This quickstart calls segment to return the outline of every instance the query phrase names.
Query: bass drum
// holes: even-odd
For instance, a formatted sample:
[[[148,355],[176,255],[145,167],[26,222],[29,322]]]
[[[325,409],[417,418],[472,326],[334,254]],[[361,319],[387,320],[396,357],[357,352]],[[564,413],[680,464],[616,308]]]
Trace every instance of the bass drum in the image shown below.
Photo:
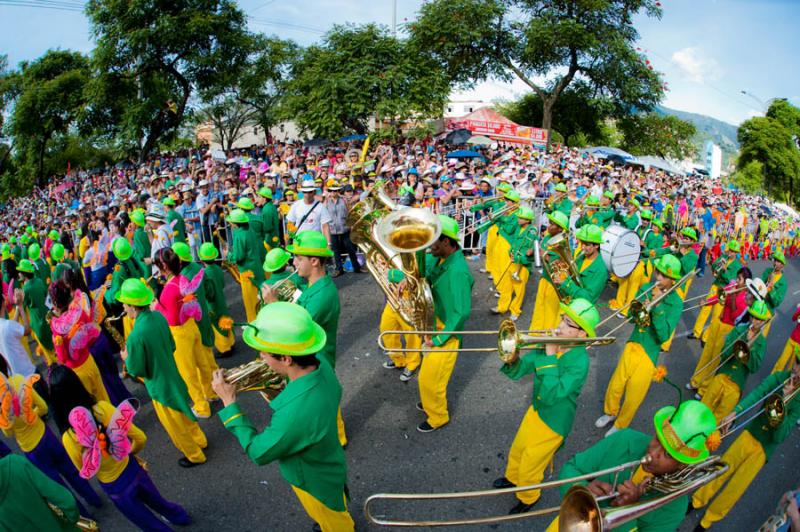
[[[639,261],[641,250],[640,240],[638,234],[620,225],[610,225],[603,234],[603,242],[600,247],[600,252],[608,270],[619,278],[627,277],[634,269]]]

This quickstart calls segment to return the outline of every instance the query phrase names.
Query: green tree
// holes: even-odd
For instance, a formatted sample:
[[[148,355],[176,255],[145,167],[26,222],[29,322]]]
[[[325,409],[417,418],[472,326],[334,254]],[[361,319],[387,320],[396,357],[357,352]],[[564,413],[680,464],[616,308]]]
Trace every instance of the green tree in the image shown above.
[[[103,128],[105,133],[123,138],[126,143],[138,146],[140,158],[156,149],[161,142],[169,142],[184,121],[190,97],[196,92],[211,95],[224,89],[247,61],[251,38],[246,26],[246,15],[230,0],[176,0],[164,3],[145,0],[90,0],[87,5],[87,13],[96,42],[92,63],[97,74],[97,83],[89,92],[104,96],[93,112],[92,126]]]
[[[308,48],[294,66],[286,97],[285,113],[304,129],[313,132],[316,136],[333,138],[349,132],[366,133],[369,118],[374,116],[391,120],[402,120],[413,116],[432,117],[440,116],[450,90],[449,83],[441,67],[427,55],[420,52],[392,36],[385,28],[370,24],[362,26],[335,26],[323,39],[322,43]]]
[[[636,114],[620,119],[617,124],[623,136],[622,148],[634,155],[656,155],[663,158],[670,158],[680,160],[693,157],[697,154],[693,141],[697,129],[693,124],[671,115],[662,115],[654,112]]]
[[[566,88],[577,79],[584,79],[601,95],[609,97],[623,114],[634,108],[643,111],[651,111],[663,95],[663,86],[659,76],[635,48],[638,33],[633,24],[634,17],[641,13],[654,17],[661,17],[660,3],[655,0],[433,0],[422,5],[418,20],[408,25],[412,46],[426,52],[443,65],[452,81],[465,86],[490,78],[505,80],[520,79],[541,99],[542,111],[541,128],[551,130],[555,104]]]
[[[763,165],[760,161],[752,160],[735,171],[729,178],[730,183],[749,194],[756,194],[764,192],[764,174]]]
[[[202,108],[198,113],[199,122],[211,124],[213,128],[214,140],[220,144],[224,150],[228,151],[232,149],[237,140],[243,136],[245,127],[252,121],[255,115],[254,111],[233,96],[227,95],[216,99]]]

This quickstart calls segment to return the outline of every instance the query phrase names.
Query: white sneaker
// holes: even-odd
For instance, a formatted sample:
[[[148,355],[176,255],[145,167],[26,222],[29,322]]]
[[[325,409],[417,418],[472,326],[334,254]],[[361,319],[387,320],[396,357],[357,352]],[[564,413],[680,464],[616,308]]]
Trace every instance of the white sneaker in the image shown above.
[[[481,268],[478,270],[482,273],[488,273],[488,269],[487,271],[485,268]]]
[[[519,315],[510,314],[510,318],[512,322],[516,322],[519,318]]]
[[[402,382],[406,382],[410,380],[415,375],[416,371],[417,370],[411,370],[406,367],[407,368],[403,368],[403,370],[399,378]]]
[[[685,388],[690,391],[695,389],[690,382],[688,383],[686,383]]]
[[[607,437],[615,433],[620,430],[616,426],[612,426],[608,431],[607,430],[604,437]]]
[[[211,417],[209,413],[209,415],[200,415],[192,406],[191,410],[195,417],[199,419],[208,419]]]
[[[499,292],[495,292],[494,295],[496,298],[500,298],[500,294]]]
[[[605,427],[616,419],[616,416],[604,414],[595,421],[595,425],[597,428],[601,428]]]

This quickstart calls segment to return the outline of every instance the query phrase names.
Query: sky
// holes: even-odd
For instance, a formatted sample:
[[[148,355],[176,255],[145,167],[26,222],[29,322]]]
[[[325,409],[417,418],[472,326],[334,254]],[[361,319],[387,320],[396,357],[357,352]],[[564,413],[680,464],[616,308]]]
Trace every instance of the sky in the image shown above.
[[[704,114],[737,125],[743,120],[763,113],[771,98],[783,97],[800,106],[800,75],[796,53],[800,46],[800,0],[661,0],[663,11],[661,20],[639,16],[635,22],[641,36],[637,44],[668,83],[669,89],[662,104],[670,108]],[[0,0],[0,54],[8,54],[11,67],[25,60],[34,60],[49,49],[71,49],[88,53],[93,47],[88,21],[80,11],[81,0]],[[294,40],[303,46],[318,41],[333,24],[375,22],[391,27],[393,0],[239,0],[239,5],[248,15],[251,30]],[[522,82],[506,84],[489,80],[466,92],[454,94],[453,99],[480,99],[488,102],[518,97],[529,90]],[[395,0],[397,5],[397,25],[413,21],[423,0]],[[45,4],[59,9],[41,8]]]

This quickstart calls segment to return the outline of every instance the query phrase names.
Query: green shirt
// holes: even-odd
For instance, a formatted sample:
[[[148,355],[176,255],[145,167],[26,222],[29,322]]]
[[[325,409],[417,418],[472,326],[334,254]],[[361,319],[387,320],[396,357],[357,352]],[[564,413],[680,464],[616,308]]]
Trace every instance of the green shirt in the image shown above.
[[[41,257],[35,261],[34,260],[35,273],[34,275],[41,279],[46,287],[50,281],[51,272],[50,265]]]
[[[565,479],[591,473],[641,459],[646,453],[652,437],[631,429],[623,429],[602,439],[596,444],[582,452],[578,453],[565,463],[559,475],[559,479]],[[645,532],[675,532],[683,520],[688,506],[688,495],[684,495],[613,530]],[[621,484],[633,476],[634,470],[629,469],[618,473],[617,482]],[[587,485],[589,481],[582,481],[561,486],[562,498],[572,485]],[[615,474],[612,473],[597,477],[598,480],[613,484]],[[648,492],[641,498],[640,502],[659,496],[658,493]],[[602,507],[607,507],[609,503],[602,503]]]
[[[769,307],[770,311],[774,313],[775,309],[779,308],[785,297],[787,289],[787,284],[782,271],[778,279],[774,284],[772,288],[767,294],[765,301]],[[763,272],[761,278],[766,284],[770,275],[774,271],[774,267],[769,267]]]
[[[186,243],[185,228],[185,223],[183,217],[173,208],[168,210],[166,220],[168,225],[171,225],[173,221],[177,221],[173,227],[173,231],[175,235],[172,242],[179,242]]]
[[[444,325],[443,330],[450,331],[461,331],[471,311],[471,291],[474,281],[462,251],[458,249],[443,260],[427,253],[425,264],[425,276],[431,287],[434,303],[434,314]],[[433,336],[432,341],[435,346],[441,346],[448,341],[451,335],[439,334]]]
[[[201,334],[201,341],[204,346],[209,347],[214,347],[214,337],[208,301],[205,291],[205,284],[201,281],[194,294],[202,310],[202,315],[201,319],[197,324]],[[196,262],[191,262],[184,267],[180,273],[190,281],[204,269]]]
[[[347,479],[347,470],[344,452],[338,439],[337,424],[337,411],[341,398],[341,389],[332,368],[322,359],[318,369],[287,384],[286,388],[269,404],[272,413],[269,426],[259,433],[243,413],[238,403],[234,403],[221,410],[218,414],[226,428],[236,436],[248,457],[257,465],[264,465],[277,460],[281,474],[287,482],[309,493],[333,511],[345,511],[344,493]]]
[[[279,243],[279,232],[280,222],[278,212],[276,206],[271,200],[267,200],[267,202],[262,206],[260,215],[263,228],[263,240],[271,247],[276,247]]]
[[[714,262],[712,266],[712,272],[716,271],[716,269],[719,269],[719,273],[715,275],[714,284],[720,287],[724,287],[731,281],[735,279],[738,272],[742,267],[742,264],[738,258],[730,259],[727,256],[723,255]]]
[[[572,299],[580,298],[584,298],[596,304],[607,283],[608,277],[607,268],[602,258],[599,254],[583,269],[586,258],[582,252],[576,259],[576,265],[579,272],[580,285],[568,277],[561,286],[560,290]]]
[[[610,206],[606,207],[601,207],[597,212],[592,218],[592,223],[599,226],[604,229],[607,229],[608,227],[614,219],[616,213],[613,207]],[[596,219],[598,221],[593,221]]]
[[[141,311],[135,319],[133,328],[126,341],[128,356],[125,363],[129,374],[144,380],[145,386],[151,398],[168,407],[183,413],[192,421],[197,420],[191,410],[187,386],[179,374],[173,355],[176,347],[166,319],[161,313],[146,308]]]
[[[508,214],[495,219],[498,226],[498,232],[510,245],[514,238],[515,235],[518,231],[519,225],[516,214]]]
[[[231,315],[230,314],[224,292],[224,277],[222,269],[215,264],[209,263],[204,266],[204,272],[203,285],[206,298],[208,302],[209,313],[212,324],[217,327],[220,318]]]
[[[514,263],[522,265],[530,270],[534,256],[528,256],[527,252],[533,248],[534,243],[538,238],[536,229],[532,224],[528,224],[524,227],[518,225],[516,230],[510,243],[510,250]]]
[[[766,344],[766,340],[763,334],[763,329],[758,335],[750,347],[750,355],[747,363],[743,363],[735,356],[732,357],[732,346],[738,339],[747,342],[747,333],[750,323],[743,323],[734,327],[726,336],[722,352],[723,360],[728,359],[720,369],[718,373],[727,375],[739,388],[740,394],[744,391],[747,378],[751,374],[758,372],[763,360]]]
[[[75,498],[69,490],[43,473],[26,458],[15,454],[10,454],[0,460],[0,530],[17,531],[74,531],[78,529],[74,526],[80,516]],[[48,502],[60,509],[66,517],[62,520],[50,508]]]
[[[791,433],[800,417],[800,400],[795,399],[787,403],[785,417],[781,424],[775,428],[770,427],[762,406],[757,407],[762,413],[752,421],[745,429],[761,444],[768,461],[774,451]],[[734,409],[738,416],[746,409],[760,401],[780,384],[790,377],[791,371],[782,371],[771,374],[746,396]],[[744,417],[749,417],[754,413],[750,411]],[[782,393],[780,388],[777,393]]]
[[[265,240],[265,235],[263,223],[260,215],[257,215],[250,212],[247,212],[249,230],[254,234],[258,243],[257,252],[259,256],[259,259],[262,265],[266,255],[266,249],[263,244]]]
[[[116,296],[124,281],[131,278],[138,279],[146,277],[140,263],[131,257],[125,260],[118,262],[114,269],[112,276],[111,286],[106,291],[104,297],[107,304],[113,304],[117,303]]]
[[[644,248],[642,251],[643,254],[648,260],[656,256],[658,251],[662,249],[669,249],[663,247],[663,234],[660,233],[656,234],[655,231],[650,231],[647,235],[644,242]]]
[[[283,269],[285,270],[273,272],[265,279],[264,284],[271,286],[293,275],[294,272]],[[299,283],[295,283],[296,285]]]
[[[635,213],[622,215],[623,214],[616,213],[614,218],[618,221],[625,227],[630,230],[635,230],[640,224],[640,219],[638,213],[634,212]]]
[[[559,211],[565,214],[569,218],[571,214],[573,203],[567,196],[553,206],[551,213],[554,212]]]
[[[147,234],[143,228],[139,227],[134,231],[133,240],[133,247],[134,255],[139,262],[146,266],[143,259],[151,257],[151,245]],[[146,275],[147,278],[150,275]]]
[[[53,350],[52,332],[49,324],[46,319],[47,309],[45,305],[47,294],[47,289],[43,281],[37,277],[33,277],[24,284],[23,289],[24,298],[23,303],[29,314],[31,328],[35,333],[40,344],[49,351]]]
[[[651,310],[651,324],[645,328],[635,326],[628,341],[637,343],[641,345],[653,363],[657,364],[662,344],[670,338],[680,318],[683,308],[683,303],[675,289]],[[650,282],[642,286],[638,291],[636,296],[637,300],[644,291],[648,290],[654,283]]]
[[[686,254],[682,255],[679,252],[679,258],[681,265],[681,275],[683,276],[696,269],[699,260],[699,256],[697,254],[694,250],[690,248]]]
[[[297,303],[310,313],[314,321],[324,329],[327,336],[325,346],[318,354],[318,358],[326,360],[331,368],[335,368],[338,323],[340,312],[340,302],[337,288],[330,276],[326,275],[304,289]]]
[[[505,364],[500,368],[501,372],[513,380],[518,380],[527,375],[533,374],[532,406],[546,425],[565,439],[571,430],[577,406],[577,400],[587,376],[589,368],[589,359],[585,347],[580,346],[571,349],[560,355],[546,355],[544,349],[534,349],[511,365]]]
[[[256,237],[254,232],[237,227],[232,230],[232,246],[228,254],[227,259],[236,265],[240,273],[244,273],[250,271],[254,273],[252,281],[256,287],[260,287],[264,280],[264,276],[262,267],[263,261],[259,261],[260,257],[259,247],[263,249],[263,244]]]

